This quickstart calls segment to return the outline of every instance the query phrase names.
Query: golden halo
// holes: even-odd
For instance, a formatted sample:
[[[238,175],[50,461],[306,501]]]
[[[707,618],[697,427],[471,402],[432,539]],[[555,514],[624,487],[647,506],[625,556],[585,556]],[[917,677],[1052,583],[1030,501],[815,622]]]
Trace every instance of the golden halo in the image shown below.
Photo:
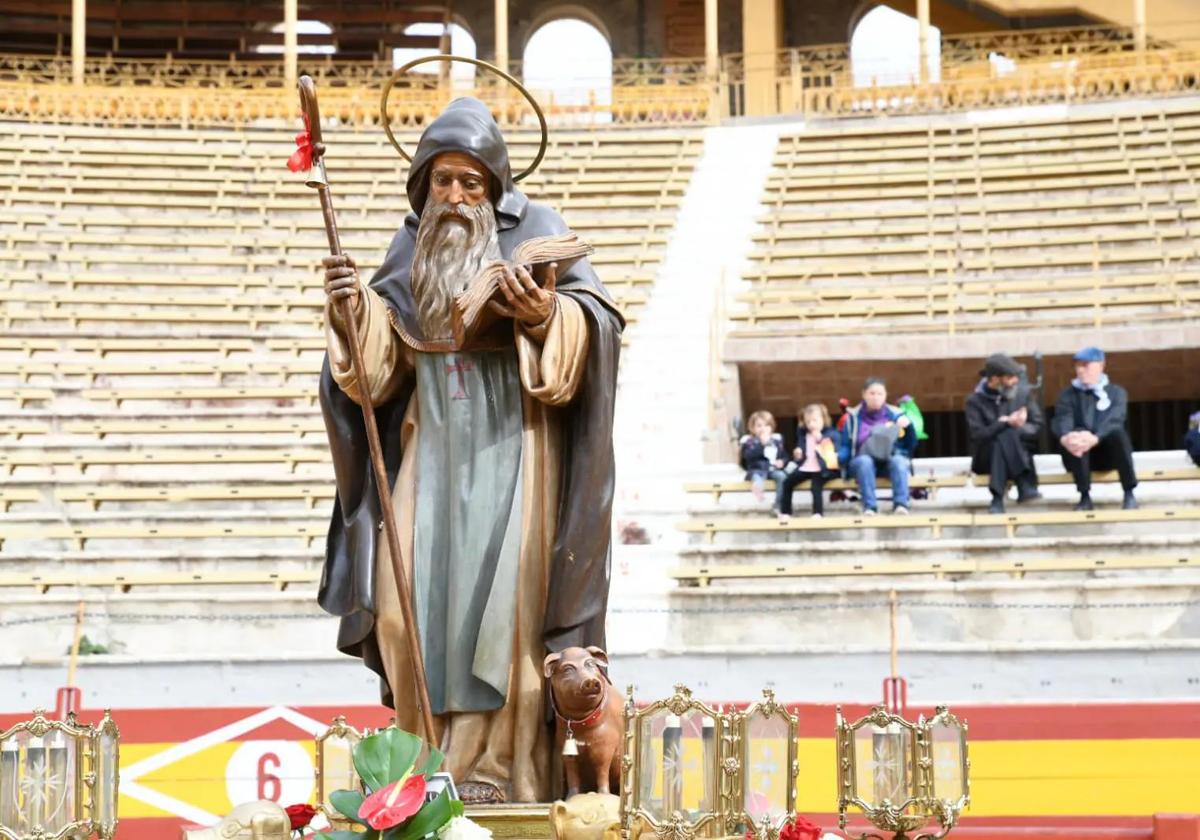
[[[543,159],[548,145],[548,128],[544,113],[530,92],[516,79],[506,72],[488,62],[463,56],[440,54],[418,58],[408,62],[396,70],[383,86],[380,108],[381,121],[388,138],[403,159],[411,163],[412,158],[401,145],[392,132],[387,111],[387,100],[393,84],[403,75],[416,66],[435,61],[463,62],[493,72],[517,88],[530,104],[538,118],[541,132],[541,141],[539,151],[533,162],[523,171],[514,177],[513,181],[518,182],[534,172]]]

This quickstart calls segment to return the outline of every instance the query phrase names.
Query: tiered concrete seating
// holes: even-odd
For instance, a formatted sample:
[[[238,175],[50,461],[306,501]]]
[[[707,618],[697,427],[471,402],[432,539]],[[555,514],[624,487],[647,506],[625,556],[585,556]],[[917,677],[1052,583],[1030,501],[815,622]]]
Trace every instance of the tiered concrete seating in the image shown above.
[[[853,333],[870,324],[874,333],[951,333],[987,325],[989,329],[1181,322],[1200,313],[1200,256],[1195,249],[1197,174],[1200,163],[1200,111],[1169,101],[1150,111],[1116,109],[1104,116],[1022,118],[1020,124],[933,121],[928,125],[880,125],[785,134],[780,142],[744,292],[731,315],[735,337]]]
[[[0,588],[128,590],[203,585],[215,592],[258,581],[279,587],[314,584],[334,490],[316,395],[323,349],[320,257],[327,251],[317,196],[283,165],[294,146],[289,130],[184,131],[13,124],[0,133],[0,513]],[[570,225],[597,248],[593,264],[632,322],[648,296],[702,141],[699,131],[556,132],[542,169],[522,186],[532,198],[558,206]],[[328,131],[328,164],[344,246],[368,279],[409,208],[403,186],[406,167],[379,132]],[[518,132],[510,138],[514,169],[520,169],[536,150],[536,135]]]
[[[114,321],[144,331],[147,324],[201,321],[251,333],[268,324],[289,324],[306,331],[314,323],[321,302],[318,257],[324,249],[323,227],[312,191],[282,165],[291,139],[281,132],[181,132],[22,125],[0,141],[10,158],[0,169],[9,184],[0,213],[8,246],[0,252],[0,264],[11,281],[0,297],[7,327],[33,321],[62,322],[64,332],[90,322]],[[666,238],[702,143],[698,132],[621,132],[557,135],[541,169],[522,185],[531,196],[558,206],[574,229],[598,247],[593,264],[634,321],[665,250]],[[402,163],[381,135],[327,132],[329,170],[339,208],[343,245],[369,277],[407,209]],[[515,168],[536,151],[536,135],[516,133],[510,141]]]
[[[1055,456],[1038,456],[1040,481],[1046,500],[1029,506],[1010,505],[1006,514],[983,513],[989,498],[985,480],[970,476],[968,459],[917,459],[911,487],[938,491],[913,502],[909,516],[888,515],[886,503],[877,517],[862,516],[856,503],[832,504],[822,520],[807,517],[808,489],[800,488],[794,496],[796,514],[785,523],[770,514],[770,503],[751,501],[748,482],[733,479],[686,483],[685,488],[695,500],[678,528],[700,540],[681,552],[686,564],[671,574],[680,581],[706,583],[718,579],[787,578],[913,574],[965,574],[1172,568],[1200,566],[1200,543],[1195,537],[1200,519],[1200,472],[1182,452],[1138,453],[1142,508],[1126,512],[1117,504],[1100,504],[1091,512],[1073,511],[1074,485]],[[1102,535],[1144,541],[1144,546],[1123,556],[1112,545],[1080,556],[1072,539]],[[1097,494],[1119,493],[1115,472],[1094,473]],[[1153,537],[1178,530],[1181,540],[1165,553]],[[906,543],[939,556],[935,559],[895,558],[909,554]],[[856,492],[854,482],[839,480],[825,485],[830,491]],[[887,480],[879,482],[882,494],[890,493]]]

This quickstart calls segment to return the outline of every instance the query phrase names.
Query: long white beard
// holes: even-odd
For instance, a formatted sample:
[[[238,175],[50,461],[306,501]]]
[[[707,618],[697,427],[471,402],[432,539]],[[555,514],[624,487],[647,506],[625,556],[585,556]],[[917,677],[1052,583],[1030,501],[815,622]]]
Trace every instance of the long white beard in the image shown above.
[[[427,341],[451,338],[451,309],[454,299],[485,264],[500,259],[496,219],[491,202],[486,200],[473,207],[430,201],[424,207],[418,228],[411,271],[411,285],[417,320]]]

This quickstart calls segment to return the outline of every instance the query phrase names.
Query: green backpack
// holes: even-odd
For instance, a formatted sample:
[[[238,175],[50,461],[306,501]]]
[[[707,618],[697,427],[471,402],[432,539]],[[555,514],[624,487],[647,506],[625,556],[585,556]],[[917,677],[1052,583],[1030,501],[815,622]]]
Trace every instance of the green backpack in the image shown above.
[[[904,395],[899,402],[898,406],[904,414],[908,417],[917,436],[918,441],[928,440],[928,435],[925,430],[925,425],[923,416],[915,400],[909,395]]]

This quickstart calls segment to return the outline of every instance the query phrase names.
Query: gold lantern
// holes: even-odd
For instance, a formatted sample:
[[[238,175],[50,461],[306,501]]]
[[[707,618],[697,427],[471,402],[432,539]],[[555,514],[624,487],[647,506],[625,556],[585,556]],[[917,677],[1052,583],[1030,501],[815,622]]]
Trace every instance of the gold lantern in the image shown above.
[[[742,835],[748,831],[758,840],[777,840],[781,829],[795,817],[796,783],[799,767],[797,753],[798,719],[777,702],[771,689],[763,689],[763,700],[732,716],[730,753],[736,759],[734,792],[727,820],[728,833]]]
[[[344,716],[338,715],[328,729],[316,738],[316,767],[317,807],[336,828],[345,828],[350,825],[328,799],[330,795],[339,790],[361,790],[361,784],[353,762],[353,749],[366,736],[348,724]]]
[[[119,774],[119,730],[107,709],[99,726],[79,725],[73,712],[63,721],[47,720],[44,710],[36,710],[32,720],[20,722],[0,734],[0,838],[7,840],[82,840],[93,836],[105,840],[112,840],[116,833]]]
[[[686,686],[676,684],[674,696],[637,710],[630,687],[626,704],[625,750],[622,764],[621,813],[622,832],[627,837],[649,828],[661,840],[690,840],[695,837],[717,837],[723,834],[728,812],[726,804],[736,778],[736,760],[727,755],[729,717],[694,699]]]
[[[940,827],[937,833],[918,835],[918,839],[944,837],[956,823],[960,813],[969,803],[969,763],[966,750],[966,726],[942,706],[929,721],[922,717],[914,724],[878,705],[868,714],[853,723],[846,723],[838,706],[836,720],[839,785],[839,826],[845,829],[847,808],[856,807],[875,827],[892,833],[900,840],[934,822]]]

